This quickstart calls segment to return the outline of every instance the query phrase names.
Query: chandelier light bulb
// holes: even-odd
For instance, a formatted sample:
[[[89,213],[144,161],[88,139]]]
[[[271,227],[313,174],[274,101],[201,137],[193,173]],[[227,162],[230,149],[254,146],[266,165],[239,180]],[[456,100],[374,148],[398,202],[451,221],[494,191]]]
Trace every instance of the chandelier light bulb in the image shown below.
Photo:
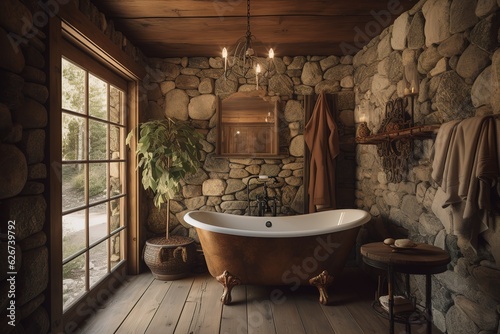
[[[261,69],[260,64],[257,64],[255,69],[256,85],[256,90],[260,89],[259,88],[259,81],[258,76],[261,71]]]
[[[227,67],[227,50],[225,46],[222,51],[222,56],[224,60],[224,73],[226,73]]]
[[[272,59],[274,58],[274,50],[271,48],[269,51],[269,58]]]

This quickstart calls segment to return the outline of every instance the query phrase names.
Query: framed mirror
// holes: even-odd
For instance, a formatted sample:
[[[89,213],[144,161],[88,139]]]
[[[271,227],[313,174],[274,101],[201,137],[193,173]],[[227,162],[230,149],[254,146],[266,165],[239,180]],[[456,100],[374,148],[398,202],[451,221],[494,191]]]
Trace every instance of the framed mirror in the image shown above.
[[[248,156],[257,157],[266,157],[279,155],[279,143],[278,122],[279,104],[277,100],[271,100],[271,97],[259,95],[260,91],[254,91],[250,92],[237,92],[224,99],[219,98],[218,108],[217,155],[224,156],[244,157]]]

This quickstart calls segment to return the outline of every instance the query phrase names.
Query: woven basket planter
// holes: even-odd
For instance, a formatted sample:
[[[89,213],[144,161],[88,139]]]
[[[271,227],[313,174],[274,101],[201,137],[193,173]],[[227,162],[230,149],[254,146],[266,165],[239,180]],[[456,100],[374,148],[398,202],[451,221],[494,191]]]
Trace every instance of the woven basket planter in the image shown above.
[[[162,280],[176,280],[187,276],[190,272],[197,255],[193,238],[178,236],[171,236],[168,240],[164,237],[157,237],[147,240],[143,252],[143,257],[146,264],[150,269],[155,279]]]

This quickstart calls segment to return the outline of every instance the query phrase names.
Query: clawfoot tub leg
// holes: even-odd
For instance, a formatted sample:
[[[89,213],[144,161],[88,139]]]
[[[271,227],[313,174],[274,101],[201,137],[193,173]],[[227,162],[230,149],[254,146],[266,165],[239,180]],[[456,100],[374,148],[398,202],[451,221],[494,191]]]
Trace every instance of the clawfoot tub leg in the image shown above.
[[[223,293],[221,297],[221,301],[224,305],[228,305],[231,301],[231,292],[233,287],[240,284],[241,280],[237,277],[230,274],[226,269],[222,274],[216,277],[217,281],[223,285],[224,289],[223,288]]]
[[[332,283],[333,281],[333,276],[330,276],[326,270],[325,269],[322,273],[317,276],[310,279],[309,282],[310,284],[315,286],[318,288],[320,296],[319,298],[319,302],[324,305],[328,304],[329,300],[327,289]]]

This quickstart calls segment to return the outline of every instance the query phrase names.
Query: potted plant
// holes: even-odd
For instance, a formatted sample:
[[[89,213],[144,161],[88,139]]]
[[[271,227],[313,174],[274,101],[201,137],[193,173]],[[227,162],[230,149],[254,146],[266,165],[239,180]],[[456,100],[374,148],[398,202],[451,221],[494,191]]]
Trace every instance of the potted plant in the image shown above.
[[[137,142],[136,154],[138,159],[138,166],[141,170],[141,177],[143,188],[152,192],[154,196],[154,204],[159,210],[164,203],[167,211],[166,220],[166,233],[164,237],[155,237],[147,240],[143,253],[144,260],[152,272],[154,277],[161,280],[171,280],[183,277],[189,273],[190,265],[194,260],[196,251],[193,238],[169,235],[170,215],[170,200],[174,198],[180,189],[180,182],[187,175],[195,172],[200,164],[200,156],[202,135],[193,128],[189,123],[170,118],[160,120],[152,120],[139,125],[139,138]],[[135,131],[133,129],[127,136],[126,143],[129,147]]]

